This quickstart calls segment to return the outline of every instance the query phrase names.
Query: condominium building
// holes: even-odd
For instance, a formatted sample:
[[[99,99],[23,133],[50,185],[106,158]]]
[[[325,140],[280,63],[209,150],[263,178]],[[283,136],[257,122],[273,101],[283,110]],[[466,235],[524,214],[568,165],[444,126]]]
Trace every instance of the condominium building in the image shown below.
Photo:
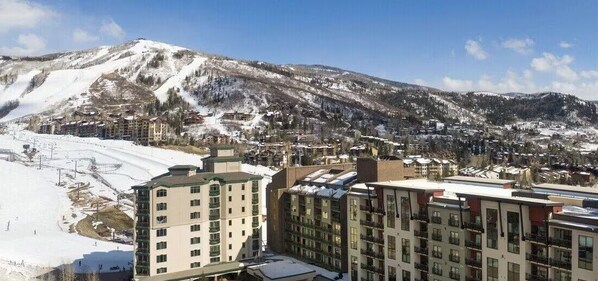
[[[260,235],[262,224],[260,199],[261,189],[259,176],[241,172],[241,158],[235,156],[232,147],[222,146],[211,149],[210,157],[203,159],[204,171],[192,165],[179,165],[169,168],[168,172],[140,185],[133,187],[136,196],[135,223],[134,276],[136,280],[194,280],[198,278],[213,278],[224,274],[235,273],[244,268],[240,261],[258,256],[261,250],[262,243]]]
[[[598,258],[594,244],[598,237],[598,214],[594,208],[598,207],[598,194],[595,190],[574,188],[568,186],[540,185],[531,190],[517,190],[504,181],[462,179],[462,177],[454,177],[446,182],[432,182],[425,180],[414,180],[367,183],[362,188],[354,188],[345,196],[348,203],[347,214],[349,269],[350,280],[415,280],[419,281],[438,280],[458,280],[475,281],[520,280],[543,281],[598,280]]]

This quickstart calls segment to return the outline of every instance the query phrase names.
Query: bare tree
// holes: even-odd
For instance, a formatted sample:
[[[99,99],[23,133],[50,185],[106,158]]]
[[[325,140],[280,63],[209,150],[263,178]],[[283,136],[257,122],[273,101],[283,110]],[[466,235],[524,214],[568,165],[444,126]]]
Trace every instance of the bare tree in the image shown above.
[[[63,281],[75,281],[76,279],[76,275],[73,268],[72,264],[70,262],[65,264],[59,268],[60,273],[59,271],[60,280]]]
[[[87,281],[100,281],[99,273],[95,271],[93,271],[88,273],[87,272],[85,279]]]

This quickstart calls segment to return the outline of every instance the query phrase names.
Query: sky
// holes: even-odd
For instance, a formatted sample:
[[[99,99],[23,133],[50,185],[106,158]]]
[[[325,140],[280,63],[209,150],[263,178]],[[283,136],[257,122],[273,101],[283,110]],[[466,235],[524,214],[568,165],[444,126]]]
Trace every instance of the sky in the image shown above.
[[[598,1],[531,1],[514,0],[492,1],[335,1],[288,1],[270,0],[236,1],[230,0],[208,1],[86,1],[58,0],[52,1],[0,0],[0,55],[34,55],[117,44],[138,38],[160,41],[196,50],[240,59],[264,61],[279,64],[323,64],[360,72],[387,79],[456,91],[525,92],[555,91],[576,95],[585,99],[598,101]]]

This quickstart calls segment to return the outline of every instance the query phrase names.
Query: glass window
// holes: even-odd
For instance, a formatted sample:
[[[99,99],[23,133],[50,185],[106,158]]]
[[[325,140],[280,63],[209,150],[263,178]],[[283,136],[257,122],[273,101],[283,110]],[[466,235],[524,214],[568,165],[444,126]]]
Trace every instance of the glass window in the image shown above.
[[[520,242],[520,232],[519,213],[513,212],[507,212],[507,220],[508,250],[509,252],[519,254],[520,250],[519,248]]]
[[[357,229],[354,227],[350,227],[350,239],[351,248],[353,249],[357,249]]]
[[[498,216],[498,212],[496,209],[492,209],[488,208],[486,211],[486,216],[487,238],[487,247],[490,248],[494,249],[498,249],[498,229],[497,224]]]
[[[166,197],[167,195],[167,190],[165,189],[159,189],[161,190],[157,190],[157,195],[155,196],[160,197]]]
[[[156,223],[159,224],[163,224],[167,223],[167,216],[159,216],[157,217],[156,218]]]
[[[157,263],[166,262],[167,260],[167,255],[165,254],[161,254],[163,255],[159,255],[156,257]]]
[[[191,193],[200,193],[200,186],[192,186],[190,189]]]
[[[393,236],[389,235],[388,238],[388,252],[387,254],[389,259],[396,259],[396,238]]]
[[[405,231],[409,231],[410,229],[410,203],[408,197],[401,197],[401,215],[400,213],[401,221],[401,230]]]
[[[156,232],[156,236],[159,237],[166,236],[167,234],[167,229],[157,229]]]
[[[410,251],[411,253],[410,244],[410,240],[408,239],[402,239],[402,250],[401,248],[402,254],[402,261],[406,263],[410,263]]]
[[[165,241],[156,243],[156,248],[157,250],[166,249],[167,247],[167,242],[163,242]]]
[[[167,210],[167,203],[159,203],[155,205],[157,206],[156,207],[157,211],[166,210]]]
[[[410,281],[411,279],[411,275],[409,271],[403,270],[402,271],[402,281]]]
[[[493,258],[489,258],[488,256],[487,261],[487,281],[498,281],[498,260]]]
[[[520,265],[516,263],[514,263],[508,262],[508,281],[519,281],[520,279]]]
[[[579,268],[590,270],[593,270],[593,238],[587,236],[579,235],[578,255],[579,263]]]
[[[355,221],[356,220],[357,220],[358,211],[357,200],[355,199],[350,199],[350,209],[349,207],[350,215],[350,219]]]
[[[387,195],[387,204],[386,213],[387,223],[387,227],[391,228],[395,228],[395,214],[396,208],[395,199],[394,195]]]

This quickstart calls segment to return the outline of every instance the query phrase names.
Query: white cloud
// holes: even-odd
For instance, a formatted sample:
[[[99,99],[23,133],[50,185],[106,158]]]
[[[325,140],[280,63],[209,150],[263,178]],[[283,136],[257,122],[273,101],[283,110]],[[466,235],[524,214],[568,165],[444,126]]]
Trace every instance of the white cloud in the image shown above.
[[[37,26],[43,21],[51,17],[56,14],[50,9],[44,6],[24,0],[0,0],[0,32],[6,32],[12,29],[29,29]]]
[[[570,48],[574,46],[570,43],[565,41],[561,41],[559,44],[560,47],[566,49],[566,48]]]
[[[586,71],[581,71],[580,74],[582,77],[587,78],[598,78],[598,71],[594,70],[590,70]]]
[[[99,37],[92,35],[85,31],[79,28],[77,28],[73,31],[72,36],[72,38],[74,42],[78,43],[82,43],[98,41]]]
[[[445,77],[441,80],[445,89],[453,91],[485,91],[502,93],[511,92],[530,92],[535,91],[536,88],[531,76],[530,71],[525,71],[523,76],[519,75],[516,71],[508,70],[500,80],[496,81],[489,75],[485,74],[481,75],[478,81],[456,79],[448,77]]]
[[[475,59],[480,60],[485,60],[488,56],[486,52],[481,45],[480,42],[473,40],[468,40],[467,42],[466,40],[465,48],[468,54],[472,55]]]
[[[110,19],[111,20],[105,21],[103,22],[101,26],[99,31],[103,34],[111,37],[118,38],[123,38],[126,34],[126,33],[122,28],[121,26],[117,24],[114,20]]]
[[[501,45],[505,48],[510,49],[520,54],[527,54],[531,52],[533,47],[535,43],[532,39],[529,38],[521,39],[512,38],[502,42]]]
[[[465,80],[455,79],[448,77],[443,77],[442,82],[445,88],[450,91],[469,91],[473,89],[473,82],[470,80]]]
[[[34,34],[30,33],[28,34],[22,34],[18,36],[17,43],[20,46],[14,47],[0,47],[0,54],[7,55],[25,56],[32,55],[37,55],[44,51],[46,46],[46,43],[44,39]]]
[[[545,52],[542,57],[533,58],[530,65],[533,69],[540,72],[550,72],[554,73],[558,77],[564,79],[568,81],[574,81],[578,79],[578,74],[568,65],[573,62],[574,58],[568,55],[565,55],[561,57],[556,56],[550,53]]]

